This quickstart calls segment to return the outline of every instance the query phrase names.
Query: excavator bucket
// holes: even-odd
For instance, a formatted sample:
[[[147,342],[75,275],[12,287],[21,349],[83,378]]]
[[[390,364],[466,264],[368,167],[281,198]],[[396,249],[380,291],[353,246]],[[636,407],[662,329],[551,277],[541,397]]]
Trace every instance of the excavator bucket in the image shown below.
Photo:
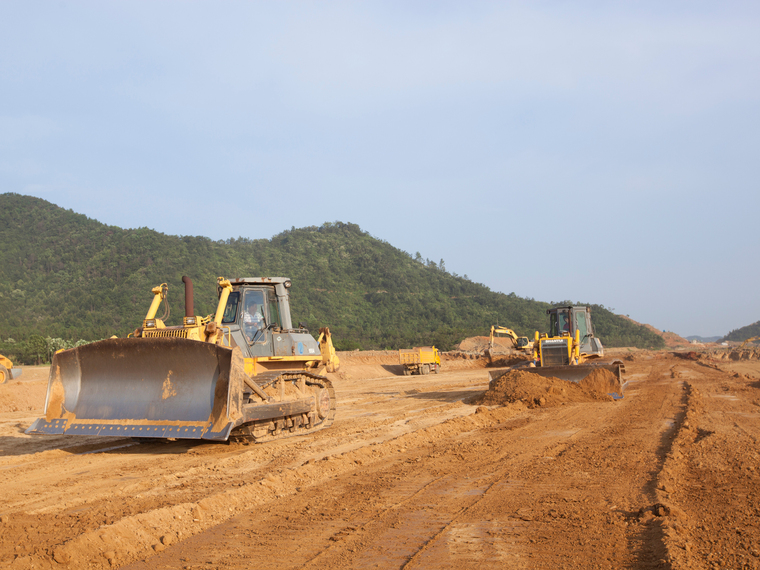
[[[617,399],[623,398],[623,392],[625,385],[622,374],[625,370],[624,363],[616,362],[611,364],[595,363],[588,363],[577,365],[542,367],[520,367],[519,370],[532,373],[544,377],[552,377],[577,383],[586,383],[589,388],[599,392],[607,393]],[[489,372],[490,380],[494,381],[515,368]],[[607,370],[610,374],[603,372]]]
[[[179,338],[129,338],[104,340],[55,354],[51,367],[45,406],[45,416],[36,420],[26,433],[112,436],[146,438],[173,438],[226,440],[239,417],[239,398],[245,373],[243,359],[239,352],[213,344]]]

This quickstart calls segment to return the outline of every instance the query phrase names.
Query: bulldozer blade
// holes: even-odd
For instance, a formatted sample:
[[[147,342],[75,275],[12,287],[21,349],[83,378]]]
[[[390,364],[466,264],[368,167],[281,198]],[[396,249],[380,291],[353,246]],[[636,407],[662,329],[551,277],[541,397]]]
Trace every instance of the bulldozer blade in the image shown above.
[[[26,433],[41,434],[90,435],[149,438],[172,438],[226,440],[239,417],[239,397],[234,396],[241,393],[244,371],[243,359],[239,352],[212,344],[178,338],[129,338],[104,340],[61,352],[54,356],[50,371],[45,407],[45,416],[36,420]]]
[[[623,381],[622,374],[625,370],[624,364],[617,362],[610,364],[593,364],[589,363],[576,365],[545,367],[516,367],[490,372],[489,375],[492,382],[507,373],[513,370],[519,370],[539,375],[543,377],[552,377],[577,383],[579,383],[593,372],[597,370],[602,369],[610,371],[615,377],[615,381],[610,381],[608,385],[599,388],[599,390],[609,394],[615,399],[619,399],[623,398],[623,393],[626,382]]]

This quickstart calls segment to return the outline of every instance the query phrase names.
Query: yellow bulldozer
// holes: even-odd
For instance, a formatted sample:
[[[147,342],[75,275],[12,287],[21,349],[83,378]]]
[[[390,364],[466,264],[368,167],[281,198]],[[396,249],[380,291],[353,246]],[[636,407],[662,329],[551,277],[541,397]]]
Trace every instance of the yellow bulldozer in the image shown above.
[[[185,276],[185,315],[181,326],[168,326],[156,315],[169,290],[166,284],[152,289],[153,299],[142,325],[126,338],[112,338],[56,353],[51,364],[44,416],[36,420],[26,433],[158,438],[265,441],[290,435],[304,434],[329,426],[334,419],[336,403],[333,386],[323,372],[337,371],[339,363],[328,328],[322,328],[317,340],[302,326],[293,327],[289,305],[290,279],[278,277],[217,279],[218,304],[216,314],[205,316],[194,315],[192,281]]]
[[[11,360],[4,356],[0,354],[0,384],[2,384],[9,380],[15,379],[19,377],[22,373],[22,369],[18,368],[14,368]]]
[[[582,306],[567,306],[548,309],[549,321],[549,333],[535,333],[532,350],[533,359],[524,369],[545,377],[554,377],[578,383],[595,371],[603,369],[612,373],[615,379],[608,388],[608,392],[616,398],[622,398],[624,385],[622,374],[625,370],[624,364],[619,361],[605,363],[600,360],[604,355],[604,350],[600,340],[595,336],[592,325],[590,308]],[[501,377],[505,370],[490,372],[491,381]]]

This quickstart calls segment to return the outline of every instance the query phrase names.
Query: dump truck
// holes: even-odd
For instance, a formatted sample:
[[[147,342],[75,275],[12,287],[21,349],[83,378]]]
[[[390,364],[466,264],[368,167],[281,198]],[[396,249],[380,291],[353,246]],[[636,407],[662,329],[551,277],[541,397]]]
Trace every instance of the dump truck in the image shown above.
[[[616,398],[622,398],[624,385],[622,374],[625,370],[623,362],[618,361],[606,363],[599,360],[605,355],[601,341],[594,334],[591,319],[591,311],[589,307],[579,306],[565,306],[548,309],[549,321],[549,333],[535,333],[533,345],[533,360],[519,368],[546,377],[554,377],[578,383],[596,370],[604,369],[612,373],[615,378],[606,391]],[[489,372],[491,382],[500,377],[511,369]]]
[[[22,373],[22,368],[14,368],[11,360],[3,355],[0,355],[0,384],[2,384],[9,380],[15,379],[19,377]]]
[[[290,279],[282,277],[222,278],[217,279],[218,302],[215,315],[201,316],[194,314],[192,281],[185,276],[185,315],[180,326],[168,326],[156,314],[163,301],[166,306],[167,283],[152,289],[154,297],[142,325],[125,338],[113,338],[58,352],[52,360],[45,404],[45,415],[34,422],[26,433],[130,437],[138,438],[265,441],[290,435],[304,434],[327,427],[333,422],[336,404],[333,386],[323,372],[338,370],[339,364],[328,327],[321,329],[317,340],[302,326],[292,325],[289,303]]]
[[[439,351],[435,346],[429,347],[416,347],[412,349],[399,349],[399,362],[404,368],[404,375],[438,373],[441,366]]]

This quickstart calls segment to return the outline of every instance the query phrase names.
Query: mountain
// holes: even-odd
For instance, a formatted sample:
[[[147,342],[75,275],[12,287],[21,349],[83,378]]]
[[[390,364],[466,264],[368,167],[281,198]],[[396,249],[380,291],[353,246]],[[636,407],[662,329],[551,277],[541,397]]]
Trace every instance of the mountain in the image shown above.
[[[150,289],[164,282],[169,284],[170,324],[178,324],[184,312],[183,274],[194,279],[196,314],[210,314],[216,309],[216,277],[285,276],[292,278],[291,303],[294,323],[302,322],[315,332],[319,326],[330,326],[339,349],[387,349],[432,344],[448,350],[466,337],[485,334],[493,323],[508,325],[521,335],[532,336],[535,330],[547,330],[546,303],[500,293],[445,270],[434,262],[410,255],[364,232],[355,224],[338,222],[284,231],[268,240],[239,238],[215,241],[199,236],[171,236],[145,228],[126,229],[110,226],[37,198],[5,193],[0,196],[0,309],[0,351],[12,349],[6,341],[11,338],[18,342],[48,337],[74,341],[125,335],[140,325],[152,298]],[[590,304],[597,333],[606,346],[662,347],[662,339],[645,328],[620,317],[598,305]]]
[[[722,337],[719,336],[703,337],[695,335],[684,337],[690,341],[696,341],[700,343],[715,343],[720,341]]]
[[[666,331],[661,331],[648,324],[641,324],[628,317],[618,315],[619,317],[628,321],[638,326],[642,326],[653,334],[659,336],[663,341],[665,347],[674,348],[681,346],[687,346],[691,343],[686,339],[681,337],[675,333]]]
[[[759,321],[732,331],[722,338],[721,337],[720,342],[731,341],[742,342],[748,338],[760,336],[760,321]]]

